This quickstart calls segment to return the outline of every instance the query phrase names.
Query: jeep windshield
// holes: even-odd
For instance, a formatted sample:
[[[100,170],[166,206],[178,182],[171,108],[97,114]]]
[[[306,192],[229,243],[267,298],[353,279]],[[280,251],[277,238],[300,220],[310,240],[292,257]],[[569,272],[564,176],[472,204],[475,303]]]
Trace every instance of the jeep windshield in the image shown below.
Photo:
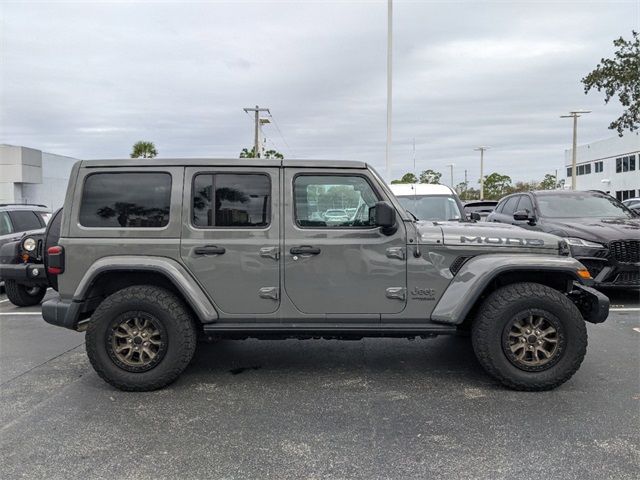
[[[433,221],[448,221],[446,220],[460,221],[463,217],[456,199],[451,195],[405,195],[396,197],[404,208],[414,215],[418,220]]]
[[[621,217],[632,218],[633,216],[629,209],[624,206],[621,202],[607,195],[589,192],[578,192],[574,193],[548,194],[546,193],[537,195],[537,200],[541,216],[549,218],[584,218]]]

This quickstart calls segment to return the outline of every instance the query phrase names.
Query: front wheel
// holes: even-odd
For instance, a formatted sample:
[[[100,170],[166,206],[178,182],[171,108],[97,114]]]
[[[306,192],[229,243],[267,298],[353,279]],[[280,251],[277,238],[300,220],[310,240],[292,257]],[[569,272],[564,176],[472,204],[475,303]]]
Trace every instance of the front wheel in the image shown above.
[[[5,280],[5,288],[8,299],[16,306],[32,306],[40,303],[46,293],[46,288],[42,286],[31,286],[19,284],[14,280]]]
[[[117,388],[128,391],[147,391],[161,388],[173,382],[187,366],[194,355],[196,344],[196,330],[192,317],[182,301],[169,291],[158,287],[141,285],[128,287],[116,292],[105,299],[98,307],[92,316],[88,326],[85,340],[87,353],[93,367],[100,377]]]
[[[585,323],[577,307],[563,294],[549,287],[534,283],[518,283],[506,286],[491,293],[481,306],[472,326],[472,342],[477,358],[486,371],[507,386],[514,389],[532,391],[553,389],[568,380],[577,371],[585,356],[587,344],[587,333]]]

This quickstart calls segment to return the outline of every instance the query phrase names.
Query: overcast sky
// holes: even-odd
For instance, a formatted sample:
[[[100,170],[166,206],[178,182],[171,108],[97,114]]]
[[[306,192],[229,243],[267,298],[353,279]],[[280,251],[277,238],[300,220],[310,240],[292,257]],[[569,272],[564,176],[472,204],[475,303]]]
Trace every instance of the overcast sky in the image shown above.
[[[1,2],[0,142],[27,146],[79,158],[127,157],[135,140],[152,140],[163,157],[237,157],[241,148],[253,144],[252,121],[241,108],[256,105],[269,107],[284,137],[271,125],[264,128],[269,143],[289,157],[365,160],[384,172],[386,121],[386,1],[294,2],[31,2]],[[580,121],[579,142],[584,143],[616,135],[606,126],[623,111],[617,101],[605,107],[602,93],[584,95],[580,80],[605,56],[611,56],[613,39],[640,29],[640,0],[621,1],[510,1],[506,2],[450,1],[394,2],[394,50],[393,177],[412,170],[412,144],[415,137],[418,170],[432,168],[445,173],[443,180],[449,181],[447,164],[455,163],[455,184],[462,180],[466,168],[472,181],[479,179],[478,144],[493,147],[486,155],[485,173],[496,171],[510,175],[514,181],[537,179],[562,167],[564,149],[571,145],[571,121],[558,116],[576,107],[594,110]]]

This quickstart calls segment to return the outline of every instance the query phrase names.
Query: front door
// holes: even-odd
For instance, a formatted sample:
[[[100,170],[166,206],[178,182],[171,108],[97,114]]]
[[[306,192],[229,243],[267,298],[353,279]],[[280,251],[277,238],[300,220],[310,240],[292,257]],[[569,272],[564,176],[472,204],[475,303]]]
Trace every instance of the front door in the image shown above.
[[[255,314],[267,314],[277,311],[280,300],[279,244],[279,168],[257,168],[240,172],[230,167],[211,168],[189,167],[185,173],[183,227],[181,246],[181,256],[187,267],[201,284],[222,314],[238,314],[249,317]]]
[[[406,306],[406,236],[403,223],[398,216],[397,231],[386,234],[369,221],[369,210],[378,200],[386,200],[384,193],[377,190],[367,171],[363,169],[361,174],[349,173],[339,170],[319,170],[286,168],[284,173],[285,201],[284,283],[286,294],[298,310],[304,313],[348,318],[352,315],[379,319],[380,313],[400,313]]]

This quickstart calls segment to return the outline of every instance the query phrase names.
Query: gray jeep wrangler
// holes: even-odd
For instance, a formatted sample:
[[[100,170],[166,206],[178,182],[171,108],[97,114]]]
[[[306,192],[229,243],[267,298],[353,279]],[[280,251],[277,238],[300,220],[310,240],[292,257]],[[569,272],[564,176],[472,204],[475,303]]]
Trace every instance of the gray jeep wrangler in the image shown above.
[[[318,162],[287,160],[131,159],[79,162],[73,168],[58,228],[51,228],[46,239],[48,280],[60,295],[43,303],[43,317],[48,323],[86,332],[86,353],[99,376],[119,389],[139,391],[160,388],[175,380],[192,360],[198,338],[295,338],[430,337],[443,334],[469,333],[479,362],[495,378],[515,390],[541,390],[554,388],[573,376],[584,358],[587,344],[585,321],[596,323],[606,320],[610,301],[590,286],[590,274],[570,253],[562,238],[504,225],[467,222],[419,222],[406,212],[373,168],[361,162]]]

